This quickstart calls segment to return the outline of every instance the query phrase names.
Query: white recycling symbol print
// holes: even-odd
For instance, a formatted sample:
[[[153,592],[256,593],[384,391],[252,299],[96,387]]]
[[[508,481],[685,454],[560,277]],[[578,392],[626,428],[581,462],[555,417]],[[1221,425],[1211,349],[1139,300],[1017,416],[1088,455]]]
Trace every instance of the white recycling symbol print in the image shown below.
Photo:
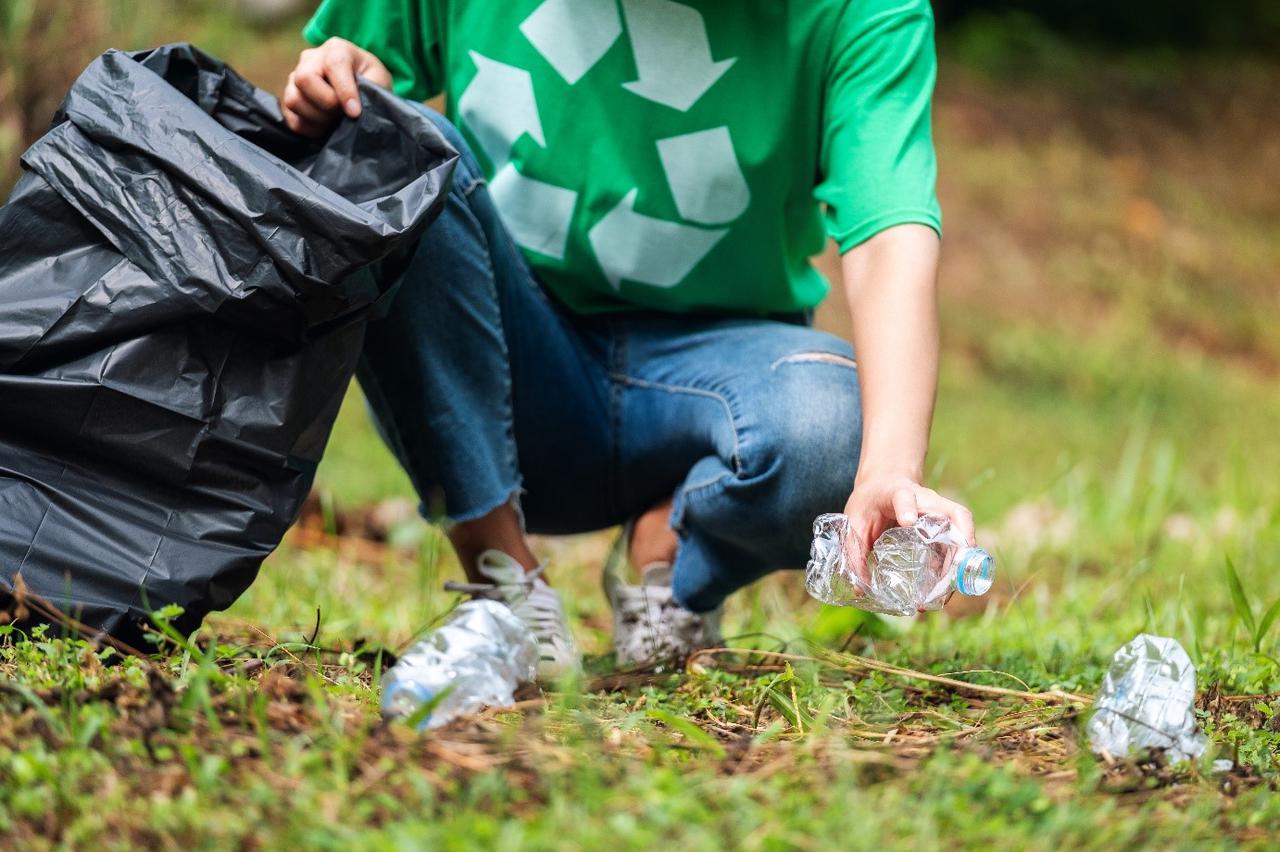
[[[722,126],[657,140],[657,152],[682,222],[641,215],[634,208],[639,189],[633,188],[587,232],[588,240],[606,279],[615,290],[626,280],[666,289],[678,285],[729,231],[726,226],[747,210],[751,194],[735,154],[728,126]],[[544,0],[520,25],[518,29],[568,85],[575,85],[623,34],[625,24],[639,78],[619,84],[637,96],[686,113],[737,60],[735,56],[714,60],[702,14],[674,0],[621,0],[621,15],[616,0]],[[510,161],[512,146],[526,133],[541,147],[546,145],[530,72],[470,51],[477,72],[458,100],[458,112],[495,168],[489,191],[514,240],[523,248],[563,260],[578,194],[572,190],[522,175]]]
[[[713,62],[704,21],[697,10],[669,0],[622,0],[639,79],[625,84],[625,88],[642,97],[686,112],[736,61],[736,57]]]
[[[604,54],[622,33],[622,26],[615,0],[545,0],[520,26],[520,30],[569,85],[575,84]]]

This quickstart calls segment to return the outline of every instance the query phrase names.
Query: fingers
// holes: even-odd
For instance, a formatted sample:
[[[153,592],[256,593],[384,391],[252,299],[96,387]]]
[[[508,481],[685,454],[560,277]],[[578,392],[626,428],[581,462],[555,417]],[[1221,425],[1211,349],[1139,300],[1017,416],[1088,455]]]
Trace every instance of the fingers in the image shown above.
[[[915,523],[919,515],[916,495],[912,489],[906,488],[899,488],[892,495],[892,506],[896,522],[901,526],[910,526]]]
[[[361,50],[358,55],[356,66],[356,74],[383,88],[390,88],[393,82],[390,72],[382,62],[371,53]]]
[[[323,74],[323,66],[316,50],[307,50],[302,53],[297,67],[289,76],[281,101],[282,110],[287,126],[296,133],[315,137],[323,136],[332,126],[339,115],[337,95],[328,84]]]
[[[296,133],[314,137],[319,137],[327,133],[333,122],[333,115],[310,103],[300,92],[292,76],[281,99],[282,112],[287,126]]]
[[[927,495],[920,500],[919,506],[922,511],[947,517],[958,534],[970,546],[974,546],[976,542],[975,526],[972,514],[966,507],[954,501],[945,498],[931,491],[927,491]]]
[[[869,550],[869,545],[866,527],[861,525],[861,519],[851,519],[849,533],[845,543],[845,550],[846,564],[851,570],[856,580],[863,586],[870,586],[870,577],[866,562],[866,555]]]
[[[282,106],[308,122],[323,124],[329,122],[333,115],[333,109],[324,107],[322,99],[315,95],[309,96],[304,93],[295,75],[291,73],[282,100]]]
[[[342,114],[355,119],[361,114],[360,96],[356,80],[355,64],[358,58],[364,64],[370,64],[375,73],[379,72],[390,83],[389,74],[377,59],[349,42],[337,38],[329,40],[319,47],[302,51],[297,67],[289,77],[281,102],[286,124],[296,132],[314,136],[324,135]]]
[[[865,586],[870,586],[870,574],[867,559],[874,543],[884,531],[892,525],[892,521],[878,512],[858,509],[846,510],[846,514],[849,519],[849,532],[846,542],[846,561],[859,581]]]
[[[887,481],[874,479],[860,483],[849,497],[844,510],[849,523],[845,546],[846,565],[856,581],[865,588],[870,586],[869,556],[876,541],[888,529],[895,526],[912,526],[924,513],[947,517],[958,536],[971,547],[976,544],[973,518],[968,509],[905,477],[896,477]]]
[[[325,116],[332,116],[339,106],[338,94],[324,75],[324,70],[300,67],[289,77],[305,104]]]
[[[334,104],[340,104],[343,112],[350,118],[357,118],[361,112],[361,104],[356,79],[353,52],[345,49],[332,49],[325,52],[324,71],[325,79],[333,94]]]
[[[976,531],[972,513],[966,508],[958,504],[952,504],[955,510],[947,515],[959,533],[969,546],[976,546]]]

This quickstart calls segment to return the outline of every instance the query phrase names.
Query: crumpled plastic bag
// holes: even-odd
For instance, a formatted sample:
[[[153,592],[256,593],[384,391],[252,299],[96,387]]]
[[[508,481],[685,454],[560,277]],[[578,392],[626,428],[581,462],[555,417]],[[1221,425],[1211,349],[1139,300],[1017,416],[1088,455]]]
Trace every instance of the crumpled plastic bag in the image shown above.
[[[185,633],[212,610],[226,608],[246,588],[299,512],[361,350],[366,320],[385,301],[412,249],[443,203],[457,154],[421,113],[385,90],[361,81],[362,117],[343,121],[322,141],[288,132],[276,101],[209,55],[182,44],[134,53],[109,51],[91,64],[71,89],[50,130],[21,157],[26,173],[0,212],[0,599],[27,591],[89,627],[136,644],[150,612],[170,604],[185,610],[173,625]]]
[[[1092,751],[1117,756],[1128,756],[1145,749],[1163,750],[1174,763],[1198,758],[1207,747],[1207,739],[1197,726],[1194,713],[1196,670],[1182,646],[1172,638],[1141,634],[1116,652],[1095,704],[1095,711],[1086,728]]]

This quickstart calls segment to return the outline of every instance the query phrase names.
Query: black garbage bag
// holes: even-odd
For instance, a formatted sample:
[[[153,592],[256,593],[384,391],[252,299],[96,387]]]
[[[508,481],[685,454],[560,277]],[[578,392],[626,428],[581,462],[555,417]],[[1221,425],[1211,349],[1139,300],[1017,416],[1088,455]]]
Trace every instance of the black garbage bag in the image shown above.
[[[171,604],[183,609],[174,626],[188,632],[210,611],[226,608],[247,588],[300,510],[358,358],[368,316],[388,300],[387,289],[444,200],[457,154],[419,111],[376,86],[361,82],[362,116],[341,122],[325,140],[307,140],[286,130],[276,100],[189,44],[133,53],[109,51],[89,66],[68,94],[49,131],[21,157],[26,172],[0,213],[0,596],[52,603],[62,615],[136,646],[152,611]],[[39,608],[17,606],[39,620]]]

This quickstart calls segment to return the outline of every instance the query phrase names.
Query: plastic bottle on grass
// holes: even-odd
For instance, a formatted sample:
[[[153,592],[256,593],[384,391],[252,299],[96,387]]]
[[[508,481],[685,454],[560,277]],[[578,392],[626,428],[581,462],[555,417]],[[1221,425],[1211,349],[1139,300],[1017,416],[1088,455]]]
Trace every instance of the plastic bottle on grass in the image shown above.
[[[811,557],[806,570],[806,587],[812,596],[825,603],[896,615],[941,609],[953,591],[972,596],[985,595],[994,579],[994,560],[984,549],[968,546],[944,516],[922,515],[912,526],[887,529],[875,542],[862,571],[855,571],[849,554],[856,544],[849,541],[850,527],[844,514],[823,514],[815,520]]]
[[[1146,749],[1162,750],[1172,763],[1196,759],[1204,752],[1208,741],[1197,725],[1194,709],[1196,690],[1196,670],[1185,650],[1175,639],[1141,633],[1115,653],[1096,700],[1095,711],[1086,727],[1092,751],[1118,757],[1132,756]],[[1222,771],[1221,763],[1214,766]]]
[[[385,718],[405,718],[421,730],[435,728],[485,706],[509,706],[519,685],[533,680],[539,655],[533,632],[504,604],[481,598],[463,603],[450,613],[445,622],[414,644],[383,677],[381,706]]]

